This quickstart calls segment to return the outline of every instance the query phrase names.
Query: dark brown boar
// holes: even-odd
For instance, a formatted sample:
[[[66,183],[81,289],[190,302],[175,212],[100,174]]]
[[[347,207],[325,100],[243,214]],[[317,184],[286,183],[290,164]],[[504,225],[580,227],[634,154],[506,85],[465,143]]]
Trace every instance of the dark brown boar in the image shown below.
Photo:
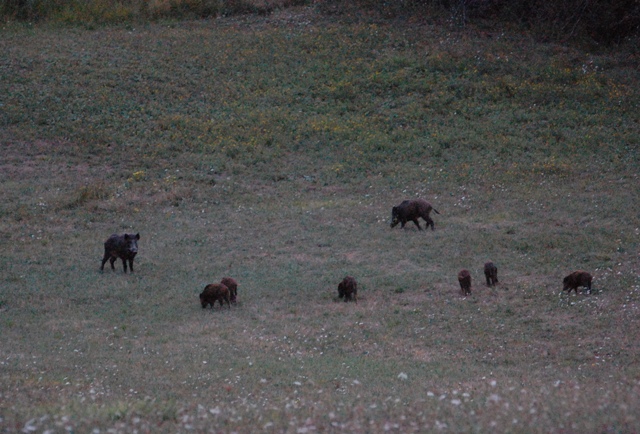
[[[100,270],[103,271],[105,263],[109,260],[113,270],[115,270],[114,264],[118,257],[122,260],[125,274],[127,271],[127,260],[132,273],[134,271],[133,264],[134,259],[137,254],[138,250],[137,242],[140,238],[139,233],[135,235],[125,233],[124,235],[113,234],[104,243],[105,250]]]
[[[225,277],[221,280],[221,284],[225,285],[229,289],[230,295],[230,299],[231,303],[236,303],[237,299],[237,287],[238,285],[236,280],[230,277]]]
[[[462,269],[458,274],[458,279],[463,295],[470,295],[471,293],[471,276],[469,271],[465,269]]]
[[[486,279],[487,286],[491,287],[498,283],[498,272],[497,267],[492,263],[494,262],[488,262],[484,264],[484,272]]]
[[[353,300],[357,303],[357,283],[354,277],[350,276],[346,276],[338,286],[338,290],[339,298],[344,298],[345,302]]]
[[[591,291],[592,275],[587,272],[582,270],[578,270],[565,277],[563,280],[564,288],[563,286],[563,291],[568,289],[568,293],[575,289],[576,295],[578,292],[578,287],[586,287],[589,292]]]
[[[405,200],[400,204],[392,208],[392,215],[391,228],[395,227],[400,222],[403,229],[408,221],[413,221],[420,231],[422,229],[418,220],[421,216],[426,222],[426,229],[430,226],[434,231],[434,222],[430,217],[431,210],[438,214],[440,213],[428,202],[422,199],[416,199],[412,200]]]
[[[223,307],[225,302],[227,303],[230,309],[230,293],[228,287],[223,284],[208,284],[204,289],[200,295],[200,299],[201,305],[203,309],[207,307],[210,303],[212,309],[213,309],[216,301],[219,301],[221,307]]]

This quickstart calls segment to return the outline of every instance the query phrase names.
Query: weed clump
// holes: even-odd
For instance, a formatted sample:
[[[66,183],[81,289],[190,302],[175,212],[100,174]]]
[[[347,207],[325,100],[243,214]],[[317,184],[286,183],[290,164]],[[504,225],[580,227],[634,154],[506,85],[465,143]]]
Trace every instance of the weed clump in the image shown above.
[[[75,193],[73,193],[71,201],[67,204],[67,208],[72,209],[81,207],[90,202],[98,200],[104,200],[109,198],[111,194],[106,182],[98,182],[83,186],[77,189]]]

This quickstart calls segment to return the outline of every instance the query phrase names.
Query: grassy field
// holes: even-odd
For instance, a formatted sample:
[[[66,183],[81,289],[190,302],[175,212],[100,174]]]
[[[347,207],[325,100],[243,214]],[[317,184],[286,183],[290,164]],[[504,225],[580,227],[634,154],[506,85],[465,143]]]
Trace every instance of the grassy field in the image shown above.
[[[640,188],[638,52],[629,47],[606,53],[535,41],[522,34],[463,30],[427,24],[322,16],[307,8],[290,8],[268,16],[86,28],[10,24],[0,30],[0,348],[0,432],[437,432],[640,432]],[[141,233],[134,274],[99,270],[104,241],[111,233]],[[428,199],[438,211],[435,231],[389,228],[391,206],[413,196]],[[231,308],[200,309],[198,293],[227,274],[239,280],[239,303]],[[592,294],[562,294],[562,278],[577,268],[595,275]],[[359,281],[358,304],[336,302],[338,282],[349,273]],[[498,265],[500,285],[487,289],[481,267],[489,259]],[[463,267],[472,271],[472,296],[462,298],[455,275]]]

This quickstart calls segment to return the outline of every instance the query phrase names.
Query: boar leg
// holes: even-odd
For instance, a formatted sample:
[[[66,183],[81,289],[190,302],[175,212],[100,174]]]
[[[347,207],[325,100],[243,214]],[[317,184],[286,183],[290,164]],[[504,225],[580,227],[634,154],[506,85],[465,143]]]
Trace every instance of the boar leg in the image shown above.
[[[434,229],[435,231],[434,227],[434,221],[429,217],[428,217],[425,219],[427,223],[427,229],[430,225],[433,231]]]
[[[109,260],[109,257],[106,253],[105,256],[103,258],[100,270],[102,271],[104,270],[104,266],[107,261]]]
[[[418,228],[418,230],[422,230],[422,229],[419,223],[418,218],[414,218],[413,221]]]

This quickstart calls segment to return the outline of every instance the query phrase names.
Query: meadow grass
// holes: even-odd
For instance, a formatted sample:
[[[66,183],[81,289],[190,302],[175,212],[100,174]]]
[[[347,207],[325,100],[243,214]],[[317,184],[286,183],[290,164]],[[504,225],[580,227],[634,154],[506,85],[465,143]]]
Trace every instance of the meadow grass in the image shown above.
[[[639,430],[638,317],[640,294],[638,184],[638,74],[623,53],[586,53],[574,47],[538,43],[522,35],[505,33],[488,40],[481,32],[369,19],[329,19],[306,8],[290,8],[266,17],[226,18],[92,29],[6,25],[0,39],[0,140],[2,144],[0,206],[0,425],[3,431],[70,431],[363,432],[489,431],[516,432],[631,432]],[[134,274],[99,270],[105,239],[112,233],[141,232]],[[434,204],[436,231],[389,228],[390,207],[410,197],[423,197]],[[238,306],[201,310],[199,291],[228,274],[240,282]],[[580,267],[594,274],[594,291],[590,294],[562,294],[562,277]],[[337,302],[337,284],[348,273],[359,281],[358,304]],[[481,267],[489,259],[498,265],[500,285],[487,289]],[[461,297],[456,276],[461,267],[472,271],[472,296]]]

